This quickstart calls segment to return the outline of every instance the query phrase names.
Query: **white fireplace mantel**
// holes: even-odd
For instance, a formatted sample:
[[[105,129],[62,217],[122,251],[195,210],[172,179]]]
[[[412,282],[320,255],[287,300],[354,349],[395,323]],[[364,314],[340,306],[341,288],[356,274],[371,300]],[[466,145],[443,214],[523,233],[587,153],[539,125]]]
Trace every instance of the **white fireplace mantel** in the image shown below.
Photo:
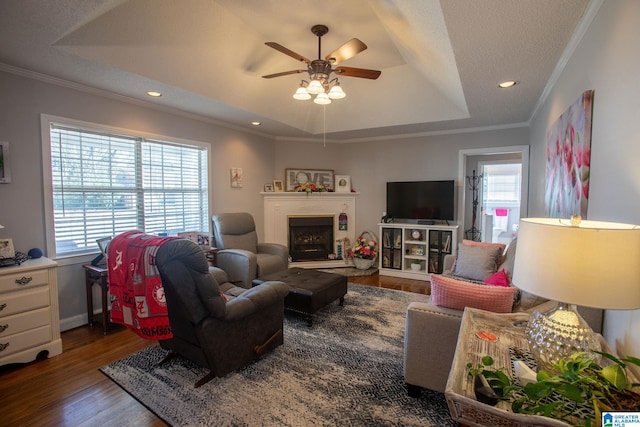
[[[288,217],[321,216],[332,216],[334,223],[334,240],[348,238],[352,244],[355,240],[355,230],[356,198],[359,193],[320,192],[316,193],[292,192],[261,192],[264,199],[264,214],[265,242],[279,243],[288,247]],[[346,265],[342,259],[335,261],[325,261],[295,262],[292,266],[308,268],[323,267],[329,268]],[[338,217],[343,212],[347,214],[348,220],[347,230],[339,230]],[[337,243],[334,242],[334,252],[337,252]]]

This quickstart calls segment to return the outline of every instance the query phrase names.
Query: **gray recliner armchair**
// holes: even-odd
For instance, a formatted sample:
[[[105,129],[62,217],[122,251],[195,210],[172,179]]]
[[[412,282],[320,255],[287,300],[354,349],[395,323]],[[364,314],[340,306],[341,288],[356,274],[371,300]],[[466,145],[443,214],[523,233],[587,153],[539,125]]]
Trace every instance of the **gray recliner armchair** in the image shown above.
[[[271,274],[288,268],[288,249],[284,245],[272,243],[259,243],[254,220],[250,213],[223,213],[212,215],[212,224],[214,245],[218,248],[217,258],[219,267],[227,273],[230,281],[240,286],[247,288],[251,288],[253,279]]]
[[[282,282],[268,282],[251,289],[240,288],[228,282],[224,271],[210,266],[201,248],[189,240],[176,239],[165,242],[157,251],[156,262],[162,281],[173,338],[160,341],[162,347],[172,352],[165,360],[181,355],[210,370],[210,373],[196,383],[196,388],[215,377],[220,377],[244,366],[283,343],[284,300],[290,288]]]

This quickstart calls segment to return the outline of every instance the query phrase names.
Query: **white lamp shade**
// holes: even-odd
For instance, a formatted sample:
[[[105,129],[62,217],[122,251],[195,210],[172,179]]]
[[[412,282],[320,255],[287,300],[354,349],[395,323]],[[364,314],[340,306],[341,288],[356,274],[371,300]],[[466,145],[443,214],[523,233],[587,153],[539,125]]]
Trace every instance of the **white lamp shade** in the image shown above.
[[[307,100],[311,99],[311,96],[305,88],[301,86],[297,90],[293,96],[294,99],[299,100]]]
[[[339,85],[333,85],[328,94],[329,99],[341,99],[345,97],[346,95],[345,93]]]
[[[329,99],[329,96],[325,93],[319,93],[314,100],[314,103],[322,105],[327,105],[331,103],[331,99]]]
[[[307,89],[308,93],[313,94],[318,94],[326,92],[321,82],[317,80],[312,80],[307,87]]]
[[[640,226],[627,224],[583,220],[578,226],[572,226],[570,220],[545,218],[528,218],[520,220],[519,224],[516,255],[512,281],[514,285],[523,290],[544,298],[561,302],[605,309],[640,309]]]

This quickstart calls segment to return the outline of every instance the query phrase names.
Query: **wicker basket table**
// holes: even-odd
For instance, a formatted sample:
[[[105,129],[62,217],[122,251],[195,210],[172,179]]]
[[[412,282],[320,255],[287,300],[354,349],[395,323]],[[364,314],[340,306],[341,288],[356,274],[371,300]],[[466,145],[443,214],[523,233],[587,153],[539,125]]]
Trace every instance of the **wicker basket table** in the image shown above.
[[[478,402],[475,398],[472,379],[468,374],[467,363],[478,364],[483,356],[488,355],[494,359],[493,369],[504,368],[510,373],[512,364],[509,348],[514,347],[528,350],[529,346],[524,335],[525,326],[529,316],[523,313],[499,314],[466,307],[463,316],[455,354],[445,391],[445,395],[452,418],[465,426],[520,427],[544,426],[549,427],[565,427],[570,425],[558,420],[542,416],[512,413],[509,401],[501,401],[495,407]],[[477,333],[486,331],[498,337],[496,342],[481,339]],[[599,335],[603,351],[613,354],[605,340]]]

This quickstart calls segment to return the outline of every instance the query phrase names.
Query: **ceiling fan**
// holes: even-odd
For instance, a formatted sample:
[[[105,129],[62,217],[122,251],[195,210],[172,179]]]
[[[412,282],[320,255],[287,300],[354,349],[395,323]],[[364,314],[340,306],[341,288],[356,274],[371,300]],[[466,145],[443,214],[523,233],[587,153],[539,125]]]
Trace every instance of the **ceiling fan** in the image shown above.
[[[265,42],[266,45],[297,60],[307,63],[307,69],[288,71],[261,76],[268,79],[282,76],[307,72],[309,76],[310,82],[303,80],[294,97],[295,99],[304,100],[311,98],[310,94],[318,95],[314,101],[319,104],[330,104],[332,99],[339,99],[346,96],[340,87],[337,77],[331,80],[331,73],[341,76],[376,79],[380,76],[381,71],[368,69],[339,66],[333,69],[334,66],[351,58],[368,48],[363,42],[356,38],[351,39],[340,47],[321,59],[321,38],[330,31],[326,25],[314,25],[311,29],[312,33],[318,37],[318,59],[311,60],[274,42]]]

